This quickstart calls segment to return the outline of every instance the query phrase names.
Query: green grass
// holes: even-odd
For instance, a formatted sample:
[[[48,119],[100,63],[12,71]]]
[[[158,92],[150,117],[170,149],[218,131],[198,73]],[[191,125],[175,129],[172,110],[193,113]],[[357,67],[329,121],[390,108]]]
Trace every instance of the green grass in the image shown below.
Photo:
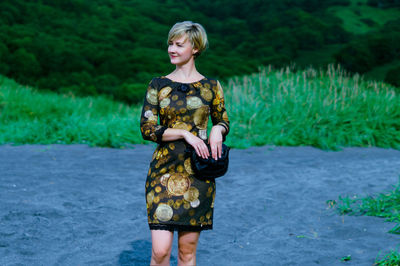
[[[393,87],[380,82],[366,81],[359,75],[350,76],[339,66],[330,65],[326,70],[309,68],[301,70],[292,66],[275,70],[271,66],[259,68],[259,72],[247,76],[233,77],[223,86],[228,114],[231,124],[231,130],[226,143],[232,147],[241,148],[270,144],[274,145],[291,146],[308,145],[325,149],[338,149],[349,146],[367,147],[371,146],[400,148],[400,98]],[[142,139],[139,128],[141,105],[129,106],[100,97],[77,98],[72,95],[61,95],[39,92],[34,89],[21,86],[6,78],[0,78],[0,144],[9,143],[21,144],[28,143],[40,143],[44,144],[57,143],[85,143],[98,146],[120,147],[135,143],[148,143]]]
[[[374,265],[379,266],[400,266],[400,254],[398,251],[392,250],[382,258],[381,259],[377,258]]]
[[[260,68],[260,72],[248,76],[233,78],[225,88],[228,108],[228,114],[231,119],[232,132],[228,139],[237,145],[243,147],[270,144],[288,146],[310,145],[324,149],[336,149],[347,146],[374,146],[399,148],[400,140],[400,98],[392,87],[380,82],[366,81],[359,75],[350,76],[341,68],[330,65],[327,70],[317,70],[310,68],[295,72],[289,67],[275,71],[271,67]]]
[[[352,197],[347,196],[343,197],[340,196],[336,206],[338,210],[341,214],[363,215],[372,216],[386,218],[386,221],[400,223],[400,181],[392,191],[385,193],[381,193],[376,196],[369,196],[360,198],[356,196]],[[388,232],[393,233],[400,234],[400,229],[399,231],[397,226]]]
[[[114,147],[123,147],[126,143],[143,142],[139,136],[140,132],[135,132],[140,114],[138,108],[131,108],[126,105],[112,101],[102,97],[92,97],[80,98],[69,95],[60,95],[53,93],[38,92],[31,88],[22,86],[9,79],[2,77],[0,81],[0,144],[11,143],[17,144],[34,143],[46,144],[57,143],[63,144],[86,143],[90,145]]]
[[[398,224],[388,232],[391,233],[400,235],[400,177],[399,179],[399,183],[395,186],[393,190],[385,193],[381,193],[375,196],[359,197],[356,196],[352,197],[347,196],[343,197],[340,196],[338,201],[333,200],[327,201],[328,205],[336,207],[340,214],[357,215],[363,215],[381,217],[390,222],[395,222]],[[385,266],[400,265],[400,252],[392,250],[381,259],[377,258],[374,265]]]

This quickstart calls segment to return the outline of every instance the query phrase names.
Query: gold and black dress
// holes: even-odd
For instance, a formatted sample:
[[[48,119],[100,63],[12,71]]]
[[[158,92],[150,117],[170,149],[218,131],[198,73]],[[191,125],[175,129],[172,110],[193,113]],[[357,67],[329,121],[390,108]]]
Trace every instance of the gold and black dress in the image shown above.
[[[212,229],[213,221],[213,212],[216,188],[214,179],[210,178],[203,181],[195,178],[191,165],[190,157],[184,152],[188,144],[184,139],[169,141],[162,141],[162,135],[167,128],[183,129],[208,142],[207,128],[209,116],[211,115],[212,124],[224,126],[226,130],[222,137],[224,142],[229,130],[229,122],[224,102],[223,90],[218,80],[205,77],[199,81],[191,83],[182,83],[173,81],[164,76],[152,78],[148,86],[140,119],[140,130],[144,139],[158,143],[151,160],[145,186],[146,201],[149,226],[151,230],[156,229],[174,231],[198,231]],[[158,115],[161,120],[158,124]]]

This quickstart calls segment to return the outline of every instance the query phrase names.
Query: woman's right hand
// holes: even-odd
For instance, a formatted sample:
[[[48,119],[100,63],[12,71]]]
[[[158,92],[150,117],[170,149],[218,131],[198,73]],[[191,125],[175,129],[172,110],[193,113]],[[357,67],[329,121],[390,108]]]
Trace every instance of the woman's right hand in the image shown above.
[[[192,146],[195,150],[198,156],[200,156],[205,159],[209,157],[210,154],[209,153],[207,146],[204,141],[200,138],[192,134],[191,132],[187,131],[183,134],[183,135],[186,142]]]

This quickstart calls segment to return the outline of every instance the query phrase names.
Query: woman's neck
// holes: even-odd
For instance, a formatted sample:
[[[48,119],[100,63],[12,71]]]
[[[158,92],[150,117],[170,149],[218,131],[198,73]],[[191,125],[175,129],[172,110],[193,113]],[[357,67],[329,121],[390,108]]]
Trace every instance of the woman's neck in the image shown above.
[[[166,77],[171,78],[176,81],[183,82],[190,82],[198,80],[202,78],[204,78],[197,70],[194,63],[192,64],[187,64],[180,66],[177,65],[176,68],[173,72],[166,76]]]

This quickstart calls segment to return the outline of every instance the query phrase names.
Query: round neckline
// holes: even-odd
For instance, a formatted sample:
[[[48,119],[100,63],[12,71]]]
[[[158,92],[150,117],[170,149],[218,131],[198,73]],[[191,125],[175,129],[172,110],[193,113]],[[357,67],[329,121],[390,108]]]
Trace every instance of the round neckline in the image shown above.
[[[175,81],[165,76],[162,76],[162,77],[167,79],[171,81],[172,82],[182,84],[186,84],[188,85],[200,82],[201,81],[206,80],[207,78],[206,76],[203,78],[199,80],[194,82],[186,83]]]

